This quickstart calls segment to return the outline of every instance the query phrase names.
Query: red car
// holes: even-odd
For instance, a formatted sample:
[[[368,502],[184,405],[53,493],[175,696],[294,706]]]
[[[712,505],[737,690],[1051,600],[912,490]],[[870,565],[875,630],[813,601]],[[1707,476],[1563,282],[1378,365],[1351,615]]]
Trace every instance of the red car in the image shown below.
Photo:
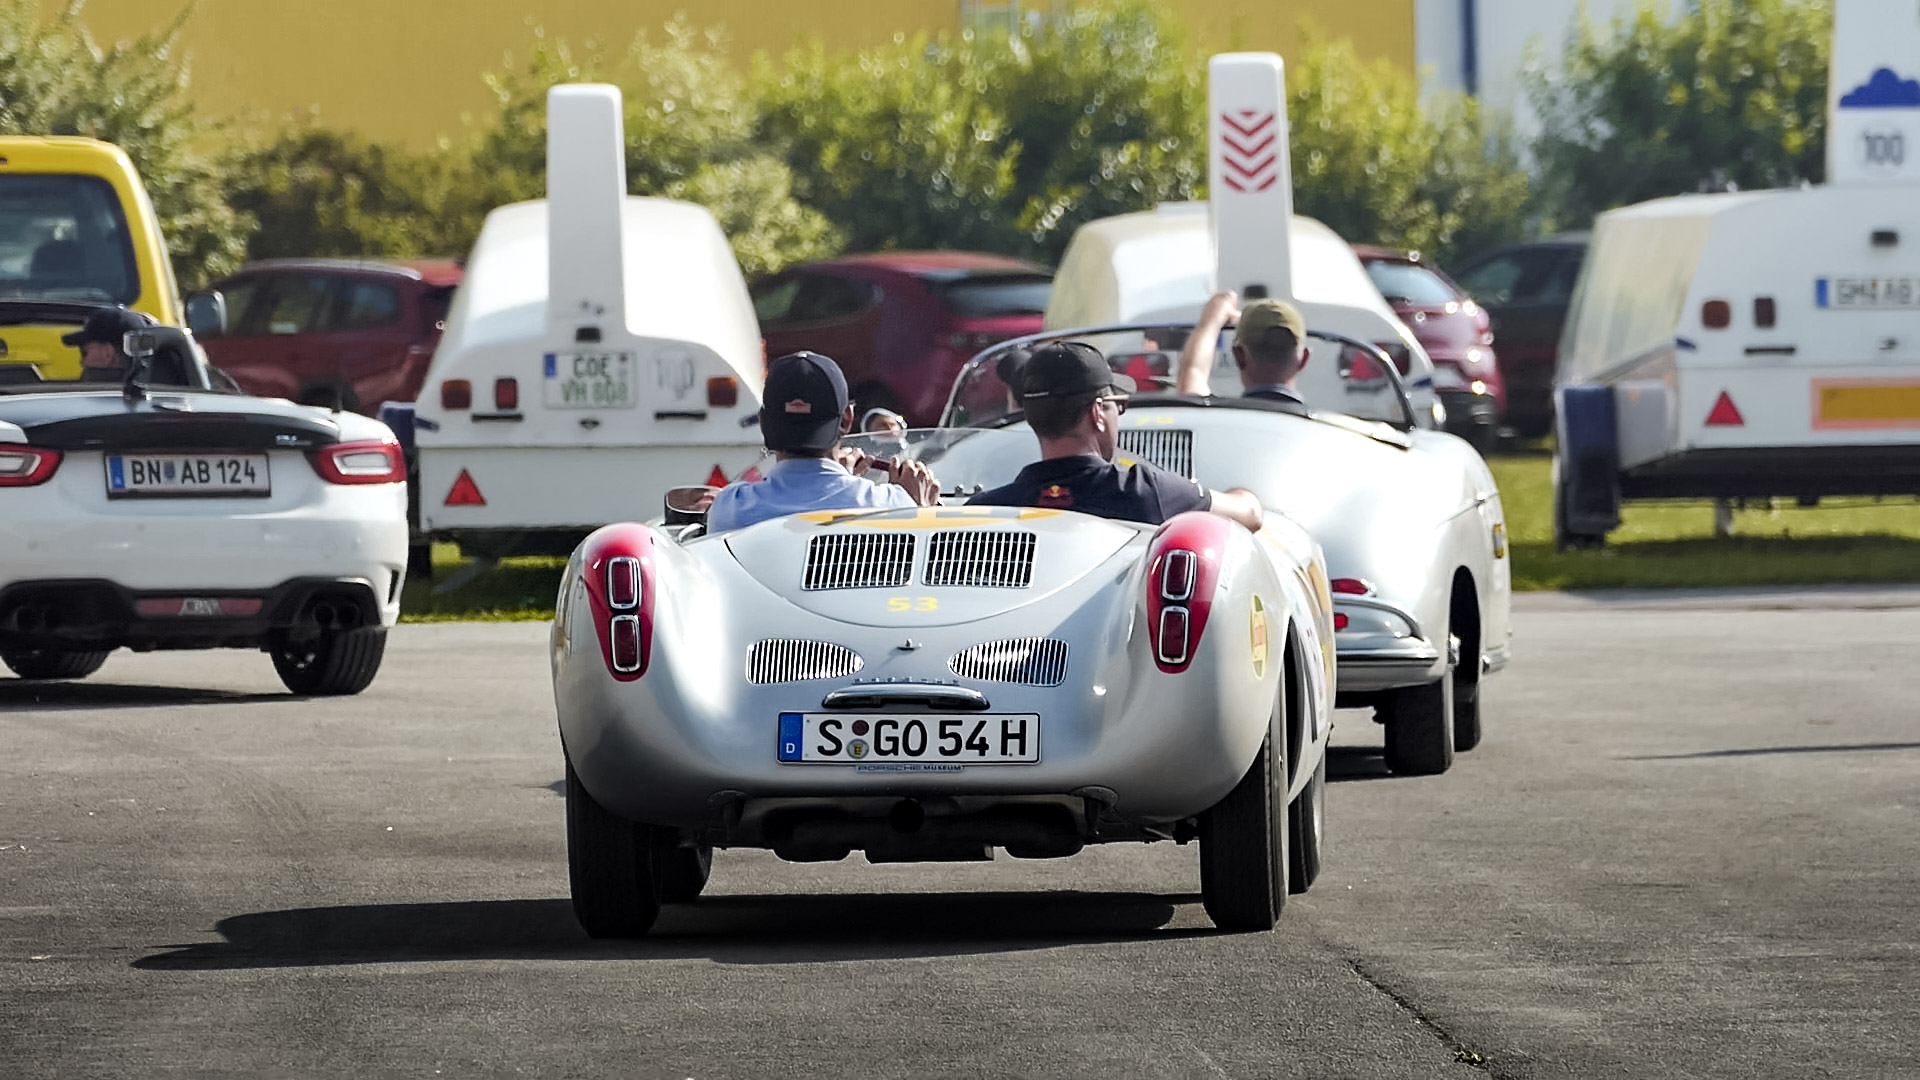
[[[391,263],[345,259],[286,259],[254,262],[188,301],[188,322],[214,365],[229,374],[245,392],[376,415],[381,403],[416,399],[463,270],[450,260]]]
[[[901,412],[914,427],[936,425],[959,369],[977,352],[1002,340],[1040,331],[1052,281],[1051,271],[1027,261],[989,254],[938,251],[854,255],[802,265],[757,282],[751,290],[769,358],[804,349],[831,356],[842,367],[859,412],[879,406]]]
[[[1490,316],[1464,290],[1436,268],[1424,263],[1419,254],[1369,245],[1354,245],[1354,249],[1376,286],[1435,362],[1436,390],[1448,413],[1447,429],[1486,453],[1495,447],[1506,412],[1506,390],[1493,348]]]

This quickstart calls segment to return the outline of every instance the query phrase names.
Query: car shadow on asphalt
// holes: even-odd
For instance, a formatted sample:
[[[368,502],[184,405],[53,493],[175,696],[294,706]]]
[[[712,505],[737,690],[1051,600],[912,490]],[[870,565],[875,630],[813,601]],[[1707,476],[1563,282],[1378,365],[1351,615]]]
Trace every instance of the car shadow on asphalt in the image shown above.
[[[566,899],[481,901],[343,906],[261,912],[222,919],[216,926],[224,941],[177,945],[134,961],[133,967],[154,972],[498,959],[633,960],[709,959],[719,963],[772,964],[877,960],[1010,952],[1129,940],[1154,941],[1216,935],[1212,928],[1168,928],[1179,906],[1199,903],[1200,896],[1052,891],[1048,892],[891,893],[715,896],[665,907],[650,936],[626,942],[586,938]]]
[[[0,712],[34,710],[75,710],[109,708],[129,708],[295,701],[302,699],[286,692],[247,692],[205,688],[133,685],[91,682],[30,681],[0,677]]]

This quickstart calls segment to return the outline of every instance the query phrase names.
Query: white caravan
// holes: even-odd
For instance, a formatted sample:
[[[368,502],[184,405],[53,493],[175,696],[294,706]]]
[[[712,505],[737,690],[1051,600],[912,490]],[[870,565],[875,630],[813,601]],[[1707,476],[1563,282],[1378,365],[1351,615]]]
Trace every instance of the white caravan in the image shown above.
[[[548,199],[500,207],[489,214],[472,253],[414,414],[419,525],[430,536],[453,539],[482,554],[566,553],[590,530],[608,522],[655,516],[667,488],[739,476],[761,453],[757,422],[764,362],[759,329],[739,267],[713,215],[696,204],[626,195],[621,94],[611,85],[566,85],[549,91]]]
[[[1714,498],[1718,532],[1728,531],[1735,499],[1920,492],[1920,164],[1903,151],[1920,143],[1920,16],[1911,0],[1841,0],[1836,9],[1829,186],[1660,199],[1600,215],[1563,335],[1556,381],[1559,435],[1555,471],[1555,534],[1562,547],[1594,546],[1618,523],[1622,499]]]
[[[1209,68],[1211,138],[1208,202],[1165,204],[1158,209],[1095,220],[1077,228],[1057,270],[1043,326],[1049,330],[1096,325],[1194,320],[1209,297],[1220,288],[1234,289],[1244,301],[1262,295],[1290,300],[1301,310],[1309,328],[1374,342],[1402,361],[1422,424],[1440,427],[1445,412],[1436,404],[1433,362],[1371,281],[1348,243],[1319,221],[1293,214],[1286,117],[1278,56],[1263,53],[1216,55]],[[1297,385],[1310,405],[1366,415],[1371,405],[1354,400],[1334,363],[1324,360],[1304,370]],[[1211,380],[1215,394],[1237,394],[1241,384],[1229,351],[1221,349]],[[1178,352],[1179,343],[1158,342],[1161,348]],[[1383,397],[1379,409],[1393,408]]]

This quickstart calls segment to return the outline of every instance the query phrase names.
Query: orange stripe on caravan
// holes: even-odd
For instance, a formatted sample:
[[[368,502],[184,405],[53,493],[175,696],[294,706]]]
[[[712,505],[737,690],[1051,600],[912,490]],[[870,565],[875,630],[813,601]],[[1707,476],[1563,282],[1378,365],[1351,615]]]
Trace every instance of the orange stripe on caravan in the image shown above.
[[[1813,430],[1903,430],[1920,429],[1920,379],[1816,379],[1811,382],[1812,426]]]

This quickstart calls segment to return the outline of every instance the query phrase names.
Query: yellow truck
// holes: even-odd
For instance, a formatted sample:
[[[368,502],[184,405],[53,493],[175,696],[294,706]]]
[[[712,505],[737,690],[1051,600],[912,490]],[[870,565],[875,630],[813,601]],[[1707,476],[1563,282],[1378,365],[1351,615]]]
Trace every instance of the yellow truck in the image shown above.
[[[0,378],[10,365],[33,364],[45,380],[71,380],[82,373],[78,349],[63,344],[60,338],[78,327],[91,312],[104,305],[124,305],[172,326],[181,324],[179,294],[158,222],[139,175],[123,150],[109,143],[81,137],[0,136]]]

